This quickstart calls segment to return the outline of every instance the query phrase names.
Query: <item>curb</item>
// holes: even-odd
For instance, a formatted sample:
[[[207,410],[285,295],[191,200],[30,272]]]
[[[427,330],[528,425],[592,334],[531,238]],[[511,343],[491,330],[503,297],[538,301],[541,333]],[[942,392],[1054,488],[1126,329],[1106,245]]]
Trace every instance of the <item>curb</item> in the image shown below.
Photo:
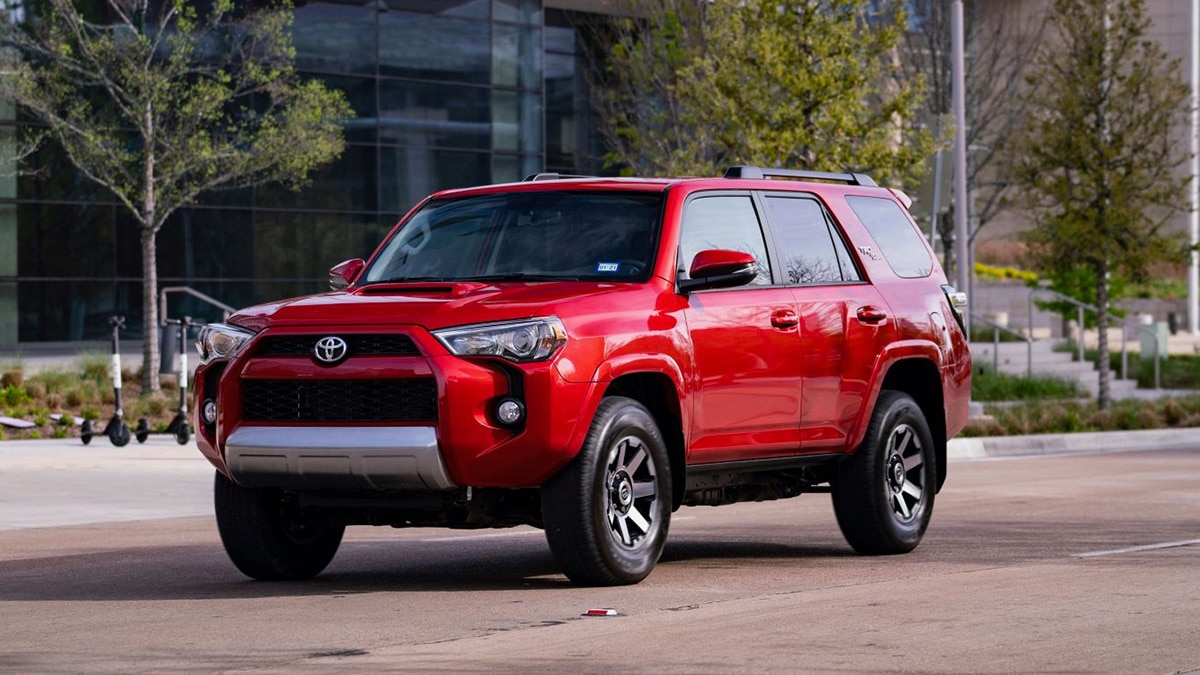
[[[1200,428],[1096,432],[999,437],[954,438],[948,442],[947,451],[948,460],[953,461],[1008,457],[1107,453],[1112,452],[1192,450],[1200,450]]]

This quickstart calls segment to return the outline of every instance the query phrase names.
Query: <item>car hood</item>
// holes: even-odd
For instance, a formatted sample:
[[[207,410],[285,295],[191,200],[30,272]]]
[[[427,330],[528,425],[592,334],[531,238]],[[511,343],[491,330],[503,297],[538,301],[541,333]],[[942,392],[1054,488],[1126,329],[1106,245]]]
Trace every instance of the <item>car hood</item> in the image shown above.
[[[375,285],[272,302],[242,309],[229,318],[229,322],[256,331],[279,326],[360,326],[414,324],[432,330],[453,326],[511,320],[555,314],[564,303],[629,291],[634,285],[606,282],[507,282],[503,283],[418,283]]]

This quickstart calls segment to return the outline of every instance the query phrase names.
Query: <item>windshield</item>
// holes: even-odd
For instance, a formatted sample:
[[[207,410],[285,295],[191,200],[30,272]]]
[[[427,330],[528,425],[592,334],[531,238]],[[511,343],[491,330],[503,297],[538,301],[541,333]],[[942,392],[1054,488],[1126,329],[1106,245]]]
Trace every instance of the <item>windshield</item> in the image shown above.
[[[657,192],[538,192],[490,195],[429,202],[395,233],[363,275],[363,283],[433,280],[451,281],[548,280],[585,280],[644,281],[650,274],[663,195]]]

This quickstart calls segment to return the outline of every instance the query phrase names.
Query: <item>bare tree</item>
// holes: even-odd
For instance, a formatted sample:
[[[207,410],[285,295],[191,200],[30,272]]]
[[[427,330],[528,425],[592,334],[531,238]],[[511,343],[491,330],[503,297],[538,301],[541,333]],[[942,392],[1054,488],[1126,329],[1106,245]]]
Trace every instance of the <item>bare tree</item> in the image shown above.
[[[1007,206],[1011,179],[997,169],[1011,143],[1026,106],[1020,96],[1024,75],[1045,31],[1044,10],[1031,12],[1025,3],[964,0],[967,57],[965,74],[966,122],[966,141],[969,148],[967,174],[968,193],[975,197],[967,216],[973,221],[970,237],[972,241],[981,229]],[[945,123],[942,134],[956,121],[952,120],[951,25],[950,0],[914,0],[910,3],[911,23],[904,41],[901,76],[906,79],[924,76],[927,85],[926,114],[931,124]],[[954,247],[944,239],[946,255],[951,256]],[[946,269],[953,267],[952,261],[946,260]]]

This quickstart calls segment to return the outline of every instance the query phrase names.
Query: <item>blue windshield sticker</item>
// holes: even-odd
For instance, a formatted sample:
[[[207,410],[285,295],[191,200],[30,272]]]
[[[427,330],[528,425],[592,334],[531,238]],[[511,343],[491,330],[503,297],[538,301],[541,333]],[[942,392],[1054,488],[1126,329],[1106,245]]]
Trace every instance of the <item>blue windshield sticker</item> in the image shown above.
[[[619,263],[609,262],[602,262],[598,264],[596,269],[597,273],[614,273],[619,271]]]

